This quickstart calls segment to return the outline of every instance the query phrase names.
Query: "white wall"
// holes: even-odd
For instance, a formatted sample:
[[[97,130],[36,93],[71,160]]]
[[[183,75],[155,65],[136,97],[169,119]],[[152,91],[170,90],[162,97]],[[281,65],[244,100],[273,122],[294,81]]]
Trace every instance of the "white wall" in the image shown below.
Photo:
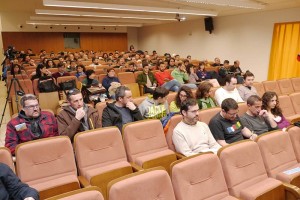
[[[138,51],[138,28],[132,27],[128,27],[127,30],[128,46],[128,50],[130,46],[130,45],[134,45],[136,51],[137,49]]]
[[[274,23],[300,21],[300,8],[294,8],[285,10],[277,11],[259,12],[257,13],[234,16],[218,17],[214,18],[214,26],[215,30],[210,34],[204,30],[204,21],[203,19],[152,26],[140,28],[138,32],[138,44],[140,49],[151,51],[155,50],[160,54],[167,52],[172,54],[176,53],[183,57],[190,55],[195,59],[205,59],[212,60],[216,57],[220,57],[221,60],[228,59],[233,65],[233,61],[237,59],[240,60],[242,69],[244,70],[248,69],[254,73],[257,81],[262,81],[267,79],[270,52],[272,41],[273,29]]]

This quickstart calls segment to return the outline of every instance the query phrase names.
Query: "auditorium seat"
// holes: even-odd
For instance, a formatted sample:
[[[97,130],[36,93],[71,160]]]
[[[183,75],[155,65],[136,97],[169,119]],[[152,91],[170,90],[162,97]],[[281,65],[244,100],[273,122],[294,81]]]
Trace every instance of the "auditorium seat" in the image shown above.
[[[9,95],[9,99],[11,100],[13,95],[17,94],[16,93],[15,91],[21,91],[21,90],[22,87],[23,90],[25,94],[33,94],[34,92],[33,93],[33,88],[32,81],[29,79],[18,79],[19,81],[21,88],[19,87],[18,83],[16,82],[7,82],[8,89],[7,87],[8,90],[9,88],[11,83],[13,83],[11,87],[11,90]],[[15,87],[14,85],[15,83]]]
[[[262,97],[265,92],[265,89],[262,83],[260,82],[253,82],[253,87],[255,87],[255,89],[256,89],[259,96]]]
[[[61,76],[63,77],[58,77],[56,80],[57,86],[61,89],[63,88],[60,88],[60,83],[61,83],[73,80],[75,81],[75,88],[77,85],[77,81],[78,81],[76,76]],[[59,99],[66,99],[66,94],[64,93],[68,91],[59,91]]]
[[[102,117],[104,108],[107,106],[106,102],[99,102],[97,103],[95,108],[96,108],[99,114],[99,119],[102,123]]]
[[[173,143],[172,137],[174,128],[176,127],[178,123],[182,120],[182,115],[180,114],[176,115],[175,115],[171,117],[169,124],[168,130],[166,134],[166,139],[169,149],[173,151],[176,151],[175,147]]]
[[[278,84],[277,81],[263,81],[262,83],[265,89],[265,91],[271,91],[276,92],[277,95],[281,95],[281,92]]]
[[[291,82],[294,90],[296,92],[300,92],[300,77],[294,77],[296,78],[291,78]]]
[[[290,97],[286,95],[281,95],[277,97],[279,98],[278,99],[280,107],[282,110],[283,115],[288,121],[292,122],[298,119],[300,119],[300,113],[298,114],[297,115],[292,104]]]
[[[293,126],[289,128],[288,131],[289,137],[290,135],[291,143],[292,143],[296,158],[299,164],[300,162],[300,128],[297,126]]]
[[[202,200],[206,199],[213,200],[213,199],[217,200],[237,200],[237,198],[230,196],[227,187],[222,169],[221,163],[216,155],[212,153],[202,153],[202,154],[189,157],[181,159],[172,163],[171,168],[171,177],[174,190],[175,196],[177,200]]]
[[[167,144],[162,125],[160,121],[161,120],[151,119],[128,123],[124,125],[122,130],[123,138],[127,155],[129,161],[135,163],[145,169],[157,166],[163,166],[168,172],[171,163],[176,160],[176,156],[174,152],[169,149]]]
[[[280,88],[281,94],[290,94],[294,92],[294,89],[292,83],[290,79],[279,79],[281,80],[277,80],[279,88]]]
[[[101,128],[83,132],[77,133],[74,138],[74,146],[77,165],[80,177],[81,183],[86,187],[85,183],[89,183],[90,185],[97,186],[102,189],[104,197],[106,197],[106,190],[108,182],[116,178],[123,176],[134,172],[130,164],[127,160],[126,154],[120,131],[117,127],[108,127],[106,128]]]
[[[238,103],[238,116],[243,116],[246,112],[248,109],[247,103],[245,102],[241,102],[243,103]]]
[[[109,200],[151,200],[158,199],[171,200],[175,200],[175,196],[170,178],[168,174],[165,170],[161,169],[153,168],[155,169],[151,169],[138,172],[116,179],[110,182],[108,188]]]
[[[289,95],[290,99],[291,99],[292,105],[294,109],[297,114],[300,114],[300,92],[296,92],[298,93],[293,93]]]
[[[52,197],[45,199],[48,200],[104,200],[103,196],[101,192],[101,189],[95,186],[90,186],[92,187],[88,187],[80,189],[65,193]]]
[[[54,91],[54,92],[43,93],[39,93],[38,96],[39,104],[41,109],[48,109],[52,110],[55,115],[56,115],[57,110],[59,106],[59,93],[58,91]]]
[[[99,82],[100,83],[102,84],[103,79],[108,75],[105,74],[100,74],[95,76]]]
[[[135,103],[138,107],[147,97],[148,96],[139,96],[141,97],[137,97],[133,98],[134,105]]]
[[[57,195],[66,192],[79,189],[79,182],[77,178],[77,170],[72,145],[68,136],[57,136],[55,137],[40,139],[20,144],[16,148],[16,171],[19,178],[30,186],[39,191],[40,198],[43,199]]]
[[[130,89],[132,93],[132,97],[134,98],[142,96],[140,94],[140,89],[138,83],[128,83],[126,84],[122,84],[125,86],[129,88]],[[130,73],[132,73],[131,71]]]
[[[218,155],[222,166],[226,182],[229,190],[229,194],[238,198],[250,200],[255,199],[266,199],[278,200],[284,199],[285,192],[283,184],[279,181],[272,178],[268,178],[261,154],[257,143],[249,140],[245,140],[243,141],[237,142],[223,147],[218,151]]]
[[[15,172],[14,162],[13,161],[11,153],[9,149],[5,147],[0,147],[0,163],[3,163],[7,165]]]
[[[130,72],[119,72],[117,76],[120,81],[120,82],[123,86],[125,84],[136,83],[136,82],[135,78],[134,73]]]
[[[220,107],[214,107],[212,108],[204,109],[199,111],[199,121],[201,121],[207,124],[209,124],[210,121],[212,117],[213,117],[222,110],[221,109]]]
[[[167,97],[168,104],[170,105],[170,104],[173,100],[174,102],[177,94],[177,92],[170,92]]]
[[[278,131],[274,131],[267,133],[263,134],[257,137],[256,141],[259,146],[268,176],[286,183],[289,183],[298,187],[300,187],[300,165],[297,160],[295,154],[289,135],[289,134],[280,130],[276,130]],[[295,170],[293,173],[289,171]]]

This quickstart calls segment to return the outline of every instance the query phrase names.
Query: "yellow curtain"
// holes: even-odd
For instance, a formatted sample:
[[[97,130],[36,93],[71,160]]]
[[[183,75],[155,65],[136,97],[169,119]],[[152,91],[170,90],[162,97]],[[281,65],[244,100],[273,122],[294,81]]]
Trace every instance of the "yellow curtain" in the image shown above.
[[[297,59],[297,56],[300,52],[300,22],[295,22],[293,23],[279,23],[274,25],[273,37],[270,58],[268,76],[268,80],[276,80],[284,78],[300,77],[300,63]]]

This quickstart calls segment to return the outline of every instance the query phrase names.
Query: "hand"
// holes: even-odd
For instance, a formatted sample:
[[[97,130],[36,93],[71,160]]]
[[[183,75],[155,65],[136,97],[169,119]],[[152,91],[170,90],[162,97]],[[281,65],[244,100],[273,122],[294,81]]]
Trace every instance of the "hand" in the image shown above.
[[[259,116],[268,117],[269,117],[269,115],[267,111],[268,110],[262,110],[259,112]]]
[[[75,114],[75,118],[80,121],[85,115],[86,114],[84,110],[83,111],[83,107],[82,107],[78,109],[77,109]]]
[[[28,197],[23,200],[36,200],[32,197]]]
[[[126,107],[130,109],[132,111],[136,109],[136,107],[134,103],[130,101],[126,104]]]
[[[259,135],[255,134],[252,134],[249,139],[254,141],[257,137]]]
[[[156,87],[158,85],[155,83],[154,82],[153,87]]]
[[[102,84],[100,82],[98,86],[101,88],[102,86]]]

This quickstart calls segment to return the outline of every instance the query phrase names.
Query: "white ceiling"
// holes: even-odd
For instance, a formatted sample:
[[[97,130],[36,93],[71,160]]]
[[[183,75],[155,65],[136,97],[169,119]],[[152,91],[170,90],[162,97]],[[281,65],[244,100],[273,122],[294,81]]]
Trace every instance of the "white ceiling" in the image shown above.
[[[202,18],[209,15],[216,17],[220,16],[237,15],[246,13],[261,12],[269,10],[273,10],[297,7],[300,7],[300,0],[261,0],[257,1],[253,0],[125,0],[62,0],[14,0],[10,1],[1,1],[0,12],[11,12],[20,14],[24,12],[29,13],[31,17],[24,19],[24,23],[40,23],[57,25],[61,24],[66,25],[78,24],[82,25],[97,26],[119,25],[124,26],[133,26],[137,27],[165,23],[176,22],[174,14],[179,13],[181,17],[185,16],[186,20],[190,20],[198,18]],[[43,6],[48,3],[61,3],[65,5],[78,4],[76,7],[54,6]],[[253,4],[262,7],[262,9],[245,8],[239,7]],[[105,7],[113,7],[117,6],[119,10],[102,9]],[[211,2],[220,3],[226,3],[232,5],[212,5]],[[59,15],[50,15],[49,12],[57,11]],[[142,10],[144,11],[132,11],[127,9]],[[182,14],[183,12],[192,13],[192,14]],[[195,14],[204,13],[204,15],[195,15]],[[194,3],[198,1],[207,3]],[[105,4],[111,4],[108,6],[102,5]],[[84,7],[94,7],[92,8],[81,8]],[[36,14],[38,13],[45,13],[43,14]]]

